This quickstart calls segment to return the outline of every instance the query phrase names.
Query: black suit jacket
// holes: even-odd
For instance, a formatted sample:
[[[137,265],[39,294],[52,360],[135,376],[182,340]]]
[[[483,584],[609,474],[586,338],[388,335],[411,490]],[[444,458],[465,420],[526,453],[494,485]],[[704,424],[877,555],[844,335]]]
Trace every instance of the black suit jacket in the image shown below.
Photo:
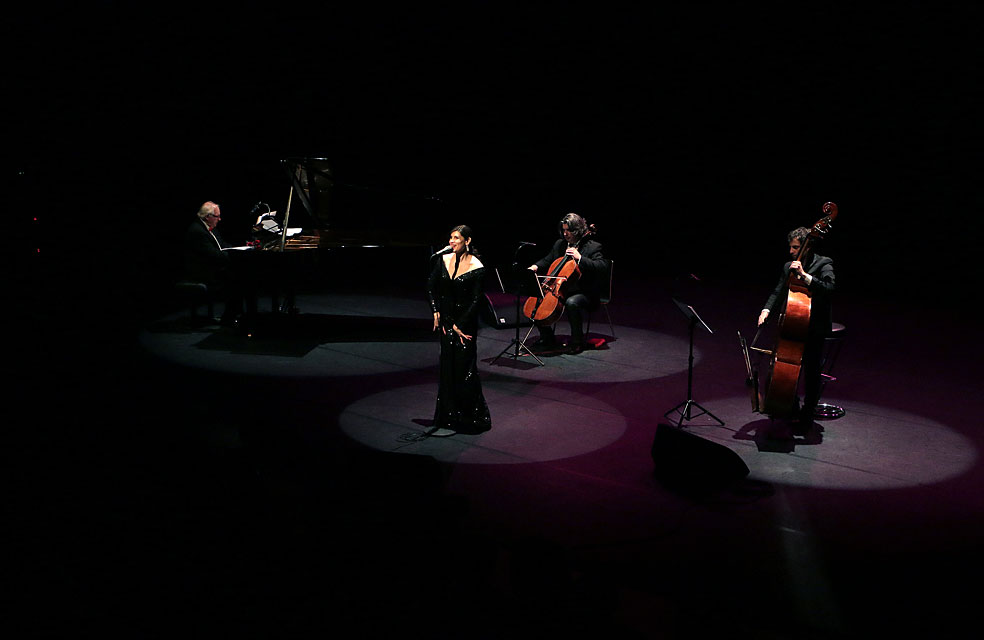
[[[195,219],[188,228],[185,235],[184,248],[184,278],[189,281],[205,283],[211,285],[220,283],[228,270],[230,265],[229,257],[220,248],[221,240],[217,235],[213,236],[201,220]]]
[[[828,336],[831,330],[831,296],[835,287],[835,278],[833,262],[829,257],[814,255],[810,260],[809,266],[804,266],[804,270],[814,278],[808,287],[811,298],[809,334],[814,338],[822,338]],[[788,297],[789,262],[785,263],[778,283],[763,308],[769,310],[773,314],[783,309]]]
[[[564,289],[568,296],[578,293],[582,293],[587,296],[593,305],[598,305],[602,293],[607,286],[608,262],[603,258],[602,245],[598,242],[589,238],[583,240],[577,245],[582,257],[578,263],[581,274],[579,279],[568,282]],[[538,269],[537,274],[542,276],[547,274],[547,270],[554,261],[565,254],[567,249],[567,242],[561,238],[555,242],[549,254],[535,263]]]

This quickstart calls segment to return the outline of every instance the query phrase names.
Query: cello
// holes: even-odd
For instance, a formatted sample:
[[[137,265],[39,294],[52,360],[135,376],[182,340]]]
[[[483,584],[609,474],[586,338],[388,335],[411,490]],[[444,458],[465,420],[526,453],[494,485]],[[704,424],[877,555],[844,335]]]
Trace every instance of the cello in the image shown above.
[[[799,280],[795,273],[790,273],[787,280],[788,292],[784,308],[780,316],[777,340],[772,352],[761,350],[770,357],[765,385],[758,402],[761,412],[774,417],[789,417],[795,410],[797,391],[805,348],[809,330],[811,313],[811,294],[807,286]],[[828,233],[838,213],[837,204],[828,201],[823,206],[824,217],[815,223],[807,237],[803,241],[795,259],[799,261],[809,253],[811,244]],[[749,371],[749,375],[757,384],[757,375]],[[758,410],[753,400],[753,410]],[[747,347],[743,346],[747,356]]]
[[[552,325],[559,320],[564,310],[565,289],[568,282],[580,279],[581,272],[576,260],[566,253],[552,262],[540,286],[540,296],[529,296],[523,306],[523,314],[535,323],[541,325]],[[597,231],[594,224],[589,224],[580,239],[573,245],[569,245],[568,249],[580,246],[583,242]]]

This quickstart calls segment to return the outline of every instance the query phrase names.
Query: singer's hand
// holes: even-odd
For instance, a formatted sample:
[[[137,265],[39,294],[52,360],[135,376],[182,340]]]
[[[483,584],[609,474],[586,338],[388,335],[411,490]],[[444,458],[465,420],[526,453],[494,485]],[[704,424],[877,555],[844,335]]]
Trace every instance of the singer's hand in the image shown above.
[[[434,318],[433,327],[433,331],[436,331],[440,325],[440,313],[438,312],[433,313]]]
[[[452,329],[458,336],[462,344],[464,344],[466,340],[472,340],[473,336],[463,333],[456,325],[452,325]]]

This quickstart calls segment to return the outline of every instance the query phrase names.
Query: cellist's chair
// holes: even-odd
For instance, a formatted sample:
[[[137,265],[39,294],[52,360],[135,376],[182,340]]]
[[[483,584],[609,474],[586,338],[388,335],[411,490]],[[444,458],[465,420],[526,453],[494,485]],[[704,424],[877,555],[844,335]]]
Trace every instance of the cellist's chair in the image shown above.
[[[838,379],[831,374],[838,357],[846,334],[846,327],[839,323],[832,323],[831,333],[825,340],[821,378],[820,398],[822,398],[827,383]],[[813,413],[815,417],[823,419],[835,419],[844,416],[846,412],[842,407],[828,403],[820,402]]]
[[[612,299],[613,289],[613,260],[607,260],[608,284],[607,290],[603,292],[600,298],[600,307],[605,311],[610,327],[612,339],[615,338],[614,328],[609,310],[609,305]],[[585,333],[590,332],[591,322],[591,315],[589,313],[586,331]]]

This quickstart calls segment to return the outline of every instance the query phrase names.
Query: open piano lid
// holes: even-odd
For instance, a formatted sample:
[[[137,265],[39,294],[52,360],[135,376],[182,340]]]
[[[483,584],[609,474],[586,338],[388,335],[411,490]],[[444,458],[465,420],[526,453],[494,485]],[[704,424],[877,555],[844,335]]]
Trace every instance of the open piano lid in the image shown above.
[[[303,213],[299,216],[288,207],[284,227],[293,226],[311,227],[320,230],[328,230],[330,220],[330,192],[334,184],[331,168],[327,159],[321,158],[300,158],[295,157],[280,160],[291,181],[291,192],[302,204]]]
[[[375,247],[429,247],[433,242],[431,237],[423,237],[418,220],[427,215],[424,209],[439,205],[439,199],[338,181],[334,176],[330,161],[324,158],[290,157],[280,161],[291,181],[291,196],[303,206],[292,206],[288,203],[284,227],[313,229],[320,246],[326,248]]]

